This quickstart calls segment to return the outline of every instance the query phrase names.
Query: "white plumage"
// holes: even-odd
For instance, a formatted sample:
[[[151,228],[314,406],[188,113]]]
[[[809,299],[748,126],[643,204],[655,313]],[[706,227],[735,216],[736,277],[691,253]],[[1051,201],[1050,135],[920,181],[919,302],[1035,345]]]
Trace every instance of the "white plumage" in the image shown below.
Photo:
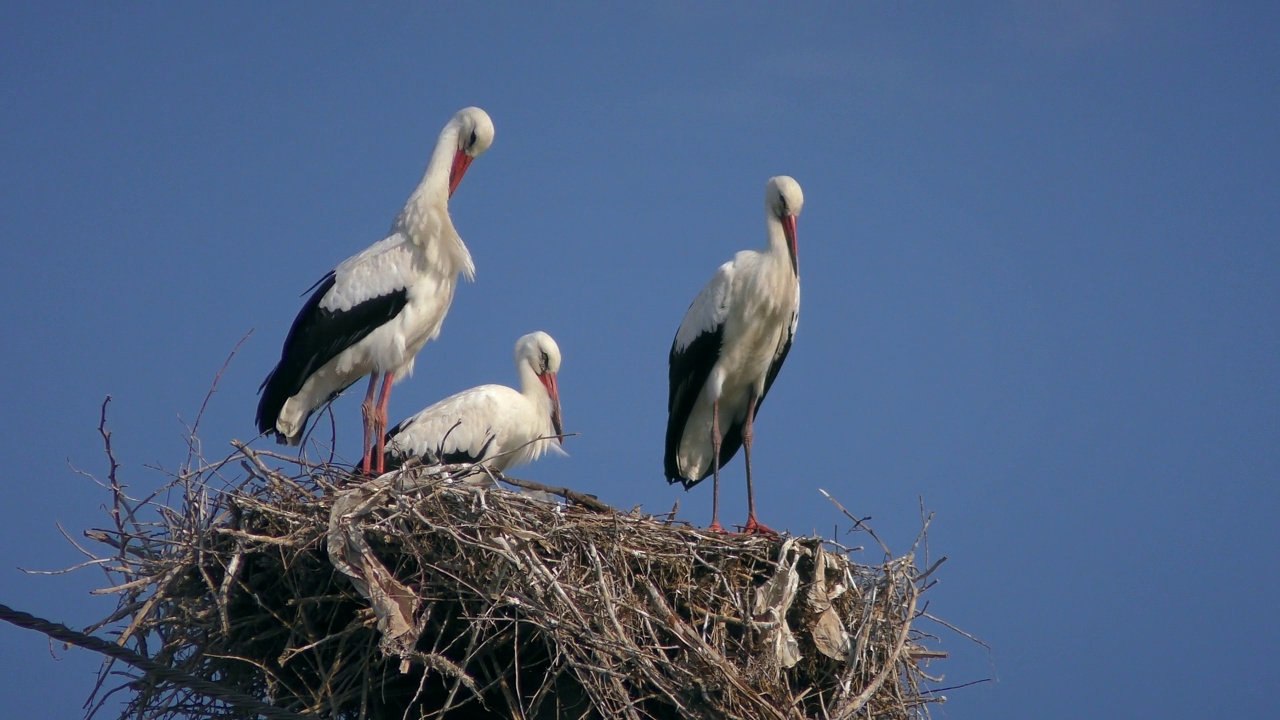
[[[391,384],[412,373],[416,355],[427,341],[437,336],[453,297],[458,275],[473,279],[475,269],[469,252],[452,224],[447,202],[473,160],[488,149],[494,138],[493,124],[485,111],[471,106],[458,112],[441,132],[423,178],[398,215],[388,236],[343,262],[316,284],[313,294],[297,316],[284,343],[280,361],[263,382],[256,419],[260,432],[275,434],[280,443],[299,444],[311,413],[365,375],[372,376],[362,409],[364,424],[364,471],[370,472],[375,461],[381,473],[383,437]],[[383,387],[374,400],[379,378]]]
[[[563,432],[557,381],[561,360],[559,348],[551,337],[542,331],[522,336],[515,345],[515,363],[521,387],[520,391],[501,385],[482,385],[456,394],[434,404],[400,423],[389,431],[386,438],[386,467],[397,466],[411,457],[422,458],[426,463],[480,462],[499,471],[535,460],[551,449],[558,449]]]
[[[719,468],[728,462],[741,446],[745,447],[749,514],[745,531],[770,531],[758,523],[755,515],[751,468],[752,430],[754,416],[786,358],[797,326],[800,295],[795,224],[804,202],[800,185],[787,175],[769,179],[765,195],[768,246],[762,251],[744,250],[721,266],[691,304],[677,332],[670,352],[668,421],[664,463],[667,480],[692,487],[710,473],[714,476],[712,529],[723,530],[718,521]]]

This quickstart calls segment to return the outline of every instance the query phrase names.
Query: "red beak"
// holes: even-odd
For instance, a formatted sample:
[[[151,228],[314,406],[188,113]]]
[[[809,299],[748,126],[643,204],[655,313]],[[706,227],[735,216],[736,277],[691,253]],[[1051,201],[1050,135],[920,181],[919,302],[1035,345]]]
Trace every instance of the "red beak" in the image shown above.
[[[787,215],[782,218],[782,223],[785,237],[789,247],[793,270],[798,276],[798,255],[797,232],[796,228],[797,220],[796,216],[792,215]]]
[[[449,182],[449,196],[451,197],[460,183],[462,179],[474,158],[468,155],[460,149],[455,155],[451,168]]]
[[[563,436],[563,427],[560,402],[558,392],[557,378],[555,373],[547,373],[538,376],[545,388],[552,403],[552,413],[551,418],[553,427],[557,436]],[[563,445],[563,439],[559,439],[560,444]]]

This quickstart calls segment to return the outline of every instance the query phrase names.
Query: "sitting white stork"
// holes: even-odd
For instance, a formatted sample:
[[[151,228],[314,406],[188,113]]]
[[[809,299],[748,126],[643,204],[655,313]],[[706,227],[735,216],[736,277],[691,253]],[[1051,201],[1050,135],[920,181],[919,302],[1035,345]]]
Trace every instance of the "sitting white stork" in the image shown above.
[[[713,476],[713,520],[708,529],[724,531],[718,520],[719,469],[734,456],[740,446],[745,448],[749,516],[743,532],[774,532],[757,521],[754,505],[751,460],[753,419],[788,354],[797,325],[800,295],[796,231],[796,222],[804,201],[800,185],[789,176],[777,176],[767,182],[765,200],[768,245],[763,251],[743,250],[721,266],[691,304],[675,336],[669,359],[669,413],[664,464],[669,483],[681,482],[688,490],[711,472]]]
[[[520,337],[515,346],[515,363],[521,391],[500,385],[484,385],[469,389],[437,402],[393,427],[385,436],[386,467],[397,467],[413,456],[427,463],[481,463],[499,471],[535,460],[551,449],[558,449],[563,433],[557,378],[562,359],[557,343],[545,332],[536,332]]]
[[[387,406],[392,384],[413,372],[415,356],[428,340],[436,337],[452,300],[459,273],[472,280],[475,270],[469,251],[453,227],[447,203],[472,161],[490,147],[495,133],[490,117],[480,108],[468,107],[458,112],[442,130],[422,180],[396,218],[388,236],[338,265],[314,286],[314,293],[299,312],[284,342],[280,361],[262,383],[256,419],[260,433],[274,433],[280,443],[299,444],[311,413],[367,374],[371,377],[362,409],[364,423],[363,470],[369,473],[374,462],[382,472],[382,443],[387,421]],[[381,377],[381,393],[374,398]]]

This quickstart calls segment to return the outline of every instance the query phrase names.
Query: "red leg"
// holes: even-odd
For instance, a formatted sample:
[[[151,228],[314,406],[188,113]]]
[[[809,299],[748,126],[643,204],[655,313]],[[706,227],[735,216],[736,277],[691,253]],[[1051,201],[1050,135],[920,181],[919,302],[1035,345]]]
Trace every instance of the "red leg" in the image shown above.
[[[388,420],[388,415],[387,411],[390,392],[394,376],[393,371],[385,374],[378,402],[376,419],[377,425],[375,440],[376,448],[376,470],[379,475],[384,472],[385,438]]]
[[[362,451],[363,453],[361,465],[364,475],[371,475],[371,464],[372,459],[371,450],[373,445],[375,420],[374,415],[375,409],[375,392],[380,373],[375,372],[370,375],[370,381],[366,396],[361,405],[363,424]]]
[[[708,530],[718,532],[726,532],[718,521],[719,461],[721,442],[718,413],[718,399],[713,402],[713,421],[712,434],[713,458],[713,522],[708,526]]]
[[[747,490],[749,510],[749,518],[743,529],[743,534],[763,533],[761,534],[778,535],[775,531],[757,521],[754,504],[752,475],[751,454],[753,442],[753,420],[756,403],[754,392],[749,399],[748,409],[743,431],[743,445],[745,453]]]

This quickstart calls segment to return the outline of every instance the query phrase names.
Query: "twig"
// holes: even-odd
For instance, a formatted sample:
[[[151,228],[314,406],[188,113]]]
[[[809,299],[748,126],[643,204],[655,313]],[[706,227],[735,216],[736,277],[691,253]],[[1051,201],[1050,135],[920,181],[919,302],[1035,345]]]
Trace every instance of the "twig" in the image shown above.
[[[668,514],[620,513],[593,495],[502,475],[473,464],[430,465],[354,482],[347,467],[252,448],[234,440],[234,453],[213,464],[199,457],[161,489],[176,503],[128,498],[120,484],[103,484],[117,499],[116,524],[88,535],[110,549],[102,562],[120,605],[95,628],[123,628],[115,645],[181,673],[307,716],[438,718],[471,712],[509,717],[580,716],[589,709],[605,717],[735,717],[750,720],[832,716],[837,709],[857,708],[857,717],[922,717],[923,683],[936,684],[922,661],[942,659],[913,621],[928,615],[914,604],[944,560],[918,573],[912,555],[895,558],[868,567],[848,558],[855,550],[820,538],[793,538],[800,562],[778,565],[776,543],[691,530]],[[259,714],[150,674],[91,695],[89,705],[122,691],[130,697],[126,717],[162,720],[202,716],[248,720]],[[344,534],[361,539],[368,551],[343,556],[341,562],[382,573],[374,588],[358,591],[327,553],[329,520],[337,504]],[[844,590],[826,602],[827,638],[847,634],[851,651],[813,655],[814,614],[808,611],[818,582]],[[782,572],[797,573],[798,591],[789,612],[783,604],[757,622],[755,590]],[[366,591],[416,599],[400,617],[395,644],[384,641]],[[801,665],[782,668],[773,640],[784,623],[800,641]],[[566,511],[560,502],[458,480],[477,471],[510,487],[539,491],[582,508]],[[156,517],[145,524],[130,519],[143,506]]]
[[[990,651],[992,650],[991,646],[976,637],[945,621],[929,613],[923,613],[922,616],[964,637]]]
[[[918,585],[926,581],[929,576],[941,565],[948,560],[948,556],[943,556],[935,562],[925,571],[916,577],[915,581]]]
[[[936,694],[952,690],[965,688],[984,683],[992,682],[992,678],[982,678],[984,679],[975,680],[957,685],[933,689],[925,689],[921,691],[921,695],[927,695]]]
[[[554,487],[531,481],[512,477],[495,471],[495,476],[503,482],[526,489],[552,494],[602,513],[616,513],[615,509],[593,497],[564,487]]]
[[[197,414],[196,418],[191,428],[191,436],[195,438],[204,413],[212,397],[216,391],[219,382],[232,360],[246,341],[255,331],[251,328],[236,344],[229,353],[220,368],[216,373]]]
[[[156,681],[172,683],[274,720],[308,720],[302,716],[274,706],[263,704],[256,698],[223,688],[217,684],[179,672],[127,649],[113,644],[96,637],[77,632],[67,627],[0,604],[0,619],[22,628],[33,630],[54,639],[92,651],[126,663],[146,673]]]
[[[833,497],[823,489],[818,490],[843,513],[847,517],[855,522],[855,528],[860,528],[867,532],[881,547],[886,557],[890,557],[893,555],[888,548],[870,527],[864,524],[864,521],[871,519],[869,516],[864,518],[857,518],[851,513]]]

